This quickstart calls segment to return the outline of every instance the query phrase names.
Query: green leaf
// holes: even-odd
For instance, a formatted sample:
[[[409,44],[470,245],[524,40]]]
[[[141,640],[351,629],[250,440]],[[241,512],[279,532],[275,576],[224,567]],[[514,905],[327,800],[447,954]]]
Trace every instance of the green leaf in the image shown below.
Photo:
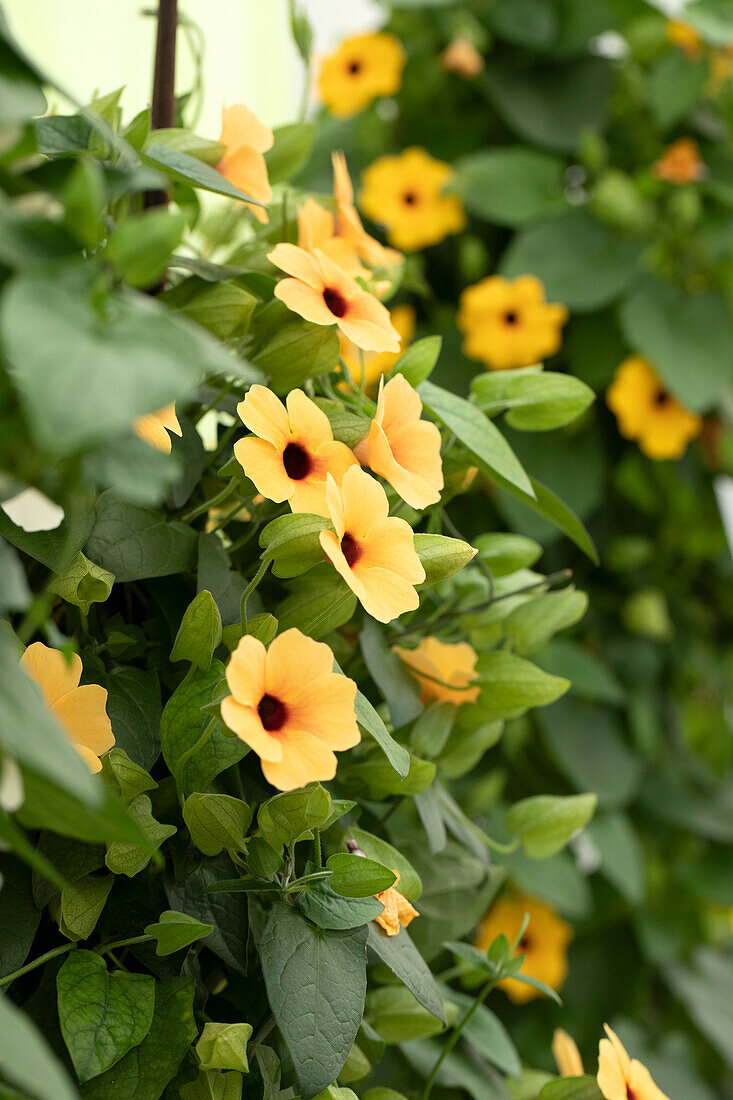
[[[203,672],[210,668],[214,652],[220,643],[222,635],[221,615],[211,593],[207,590],[201,590],[186,609],[177,633],[170,659],[174,662],[182,660],[186,660]]]
[[[104,908],[114,881],[113,876],[99,876],[90,874],[82,877],[64,887],[61,893],[60,902],[59,927],[64,935],[73,940],[85,940],[92,934]]]
[[[20,763],[39,772],[57,785],[90,806],[101,806],[104,790],[94,778],[43,700],[41,690],[20,667],[13,643],[5,632],[0,633],[0,746]]]
[[[544,1100],[603,1100],[603,1094],[599,1088],[595,1077],[589,1076],[574,1078],[565,1078],[547,1083],[541,1090],[539,1096]]]
[[[365,616],[359,639],[360,647],[369,673],[379,688],[387,703],[394,726],[398,728],[415,719],[423,709],[420,699],[420,690],[415,680],[407,671],[404,664],[394,652],[387,647],[382,630],[375,620]]]
[[[356,598],[341,577],[328,564],[313,570],[310,575],[291,588],[292,594],[276,607],[280,634],[291,627],[296,627],[306,634],[316,639],[322,638],[350,620],[356,606]]]
[[[344,779],[349,782],[353,781],[366,785],[370,798],[381,800],[389,795],[417,795],[430,786],[435,776],[436,768],[435,764],[410,754],[410,766],[406,777],[400,777],[388,762],[376,756],[365,761],[344,766]]]
[[[500,38],[529,49],[540,51],[553,45],[558,33],[559,16],[550,0],[498,0],[490,10],[488,22],[490,30]]]
[[[530,271],[542,281],[547,299],[565,304],[570,310],[579,312],[598,309],[616,300],[637,275],[642,245],[639,241],[619,234],[593,220],[584,211],[576,210],[564,216],[529,227],[516,235],[503,255],[500,268],[503,275],[511,279]]]
[[[372,923],[369,926],[367,945],[370,949],[386,964],[424,1008],[440,1021],[445,1022],[445,1012],[440,992],[429,967],[415,946],[406,929],[401,927],[396,936],[388,936]]]
[[[332,328],[313,324],[305,321],[294,321],[278,325],[270,339],[252,358],[252,363],[268,377],[271,388],[278,394],[285,394],[293,388],[301,385],[309,378],[335,370],[338,363],[339,349],[338,337]]]
[[[168,178],[183,184],[248,202],[261,207],[266,205],[246,194],[230,183],[214,168],[193,156],[160,142],[153,142],[143,151],[143,160],[165,174]]]
[[[113,792],[119,795],[122,801],[128,806],[139,794],[157,789],[158,783],[142,768],[133,762],[122,748],[115,746],[105,756],[103,760],[102,774],[109,780]]]
[[[280,902],[272,910],[258,944],[269,1003],[292,1060],[304,1100],[310,1100],[336,1079],[350,1051],[361,1023],[366,989],[366,928],[344,931],[317,930],[295,911]]]
[[[206,889],[225,879],[232,871],[232,861],[225,855],[203,860],[192,847],[172,847],[173,851],[173,865],[166,876],[165,887],[169,903],[174,908],[212,926],[214,930],[207,939],[206,947],[221,959],[227,967],[239,974],[245,974],[245,955],[243,947],[247,937],[246,903],[243,896],[225,893],[207,896]]]
[[[151,131],[146,144],[164,145],[169,148],[185,153],[213,167],[219,163],[226,152],[226,146],[199,136],[186,129],[176,127],[174,128],[162,128]]]
[[[496,109],[510,127],[531,144],[556,151],[574,153],[584,132],[590,130],[602,131],[605,126],[612,83],[612,66],[606,58],[586,57],[561,65],[520,66],[507,59],[495,59],[487,67],[486,75],[488,89]]]
[[[452,186],[460,194],[467,209],[472,214],[497,225],[519,226],[563,211],[567,207],[564,192],[564,163],[557,158],[530,148],[516,146],[504,148],[499,147],[479,151],[459,160],[455,166],[456,178]]]
[[[583,524],[571,509],[562,502],[551,489],[534,478],[531,479],[534,496],[529,496],[508,483],[501,481],[499,482],[511,495],[565,533],[596,565],[599,560],[594,543]]]
[[[426,573],[425,581],[419,587],[427,587],[453,576],[475,557],[475,549],[467,543],[459,539],[437,534],[417,533],[414,537],[414,546]]]
[[[446,1029],[446,1023],[424,1008],[407,988],[400,986],[388,986],[370,991],[367,1000],[367,1014],[377,1034],[388,1044],[395,1044],[438,1034]]]
[[[304,167],[310,155],[315,135],[315,125],[311,123],[296,123],[275,128],[273,132],[274,144],[265,154],[269,180],[273,185],[293,178]]]
[[[23,611],[31,601],[31,593],[22,564],[14,549],[0,536],[0,616],[10,611]]]
[[[422,891],[422,881],[415,869],[405,856],[388,842],[356,826],[350,826],[347,831],[347,839],[354,840],[367,857],[396,872],[399,876],[398,890],[411,902],[415,902],[419,897]]]
[[[202,939],[209,935],[213,930],[213,925],[203,923],[192,917],[174,910],[166,910],[160,914],[159,921],[145,926],[144,933],[156,937],[156,956],[167,956],[188,946],[192,943]]]
[[[320,826],[326,821],[330,813],[331,801],[329,793],[319,783],[310,783],[306,787],[276,795],[261,805],[257,817],[258,828],[264,838],[278,853],[284,847],[291,848],[302,835],[309,830]]]
[[[554,634],[575,624],[585,615],[588,605],[588,595],[569,587],[561,591],[546,593],[532,598],[513,609],[504,621],[503,626],[507,636],[513,642],[515,650],[521,655],[529,654],[543,647]]]
[[[64,456],[129,429],[135,418],[186,396],[205,372],[226,371],[230,358],[225,349],[197,326],[173,314],[152,297],[121,287],[115,294],[103,294],[100,271],[91,263],[84,268],[70,262],[51,271],[34,269],[15,276],[5,288],[0,306],[0,338],[36,441],[52,454]],[[74,347],[74,355],[59,360],[58,346]]]
[[[217,856],[224,848],[238,850],[243,848],[244,837],[252,821],[252,813],[246,803],[234,797],[222,794],[211,794],[195,792],[188,797],[183,807],[183,818],[189,830],[192,842],[204,855]]]
[[[507,410],[506,421],[513,428],[526,431],[544,431],[563,426],[577,419],[595,400],[594,392],[581,380],[569,375],[529,368],[525,369],[488,372],[478,376],[472,381],[472,391],[481,409],[488,413]]]
[[[216,692],[224,685],[224,666],[218,661],[214,661],[206,673],[197,672],[176,689],[164,708],[161,723],[161,739],[163,756],[170,772],[175,776],[181,794],[185,795],[197,791],[205,791],[217,775],[243,758],[249,750],[247,745],[236,737],[226,734],[222,723],[218,721],[207,737],[203,736],[211,717],[202,712],[202,707],[212,702]]]
[[[196,1044],[196,1050],[203,1069],[235,1070],[244,1073],[248,1072],[247,1044],[253,1032],[252,1025],[245,1023],[222,1023],[206,1022],[201,1036]]]
[[[243,1076],[238,1072],[222,1072],[215,1070],[202,1070],[195,1080],[179,1086],[178,1093],[180,1100],[242,1100]],[[234,1026],[248,1026],[246,1025],[230,1025]]]
[[[94,524],[93,508],[85,508],[67,515],[56,529],[47,531],[27,532],[12,522],[4,510],[0,506],[0,535],[18,549],[44,564],[55,573],[63,573],[87,540]]]
[[[155,1007],[152,1025],[147,1035],[137,1047],[127,1053],[113,1068],[83,1087],[83,1100],[159,1100],[166,1087],[175,1075],[197,1031],[193,1013],[194,981],[183,977],[176,977],[155,983]]]
[[[298,895],[297,905],[301,912],[314,924],[321,928],[329,930],[337,930],[357,928],[372,921],[384,911],[384,906],[373,897],[355,898],[344,898],[334,892],[329,880],[314,883]]]
[[[733,20],[730,8],[725,0],[689,0],[684,6],[684,19],[692,24],[710,45],[721,47],[725,47],[733,43]]]
[[[129,285],[143,289],[157,283],[165,272],[168,259],[180,242],[186,227],[186,216],[181,213],[172,213],[165,208],[132,215],[117,225],[109,237],[102,255]]]
[[[5,977],[21,967],[25,962],[34,940],[41,917],[41,910],[34,898],[31,871],[14,858],[4,855],[0,859],[3,899],[0,908],[0,977]],[[383,907],[377,903],[380,912]]]
[[[155,995],[155,980],[151,975],[127,973],[119,970],[109,974],[104,959],[93,951],[76,950],[67,957],[57,976],[59,1020],[63,1037],[78,1077],[82,1083],[104,1072],[119,1061],[132,1048],[138,1046],[149,1032],[153,1018]]]
[[[160,298],[169,306],[203,327],[222,341],[246,335],[257,300],[253,294],[232,282],[223,282],[212,285],[201,278],[195,276],[166,291]],[[232,373],[245,382],[246,364],[241,359],[232,362]],[[256,369],[250,368],[251,382],[263,381]]]
[[[187,571],[195,566],[197,551],[197,535],[192,528],[178,521],[167,522],[158,511],[129,504],[121,500],[110,489],[97,498],[96,521],[86,548],[91,556],[113,572],[118,582],[164,576]]]
[[[130,814],[138,825],[146,838],[147,843],[144,848],[130,844],[116,842],[108,845],[105,863],[114,874],[124,874],[129,877],[133,877],[146,867],[150,860],[152,851],[157,850],[165,840],[176,833],[176,826],[160,824],[152,815],[152,803],[146,794],[140,794],[129,806]]]
[[[621,813],[611,813],[594,817],[587,827],[587,834],[601,855],[600,872],[621,894],[632,906],[642,906],[646,892],[646,878],[645,855],[641,842],[628,816]]]
[[[564,847],[572,835],[585,826],[591,818],[597,805],[597,796],[591,793],[572,796],[560,796],[540,795],[526,798],[514,804],[507,815],[506,823],[508,830],[520,839],[527,857],[535,859],[543,859],[553,855]]]
[[[730,951],[698,946],[694,951],[690,966],[674,965],[666,969],[665,977],[673,992],[683,1004],[692,1020],[729,1066],[733,1065],[733,1007],[730,996],[731,983],[733,979],[733,956]]]
[[[325,398],[315,397],[314,402],[328,417],[334,439],[344,443],[352,449],[368,434],[371,421],[365,416],[356,414],[335,401]]]
[[[93,251],[97,248],[106,234],[106,228],[102,215],[106,200],[103,172],[99,162],[89,159],[80,159],[74,166],[63,188],[62,196],[65,208],[64,225],[73,236],[86,248]]]
[[[733,317],[730,309],[722,296],[711,290],[691,294],[647,277],[629,296],[621,307],[620,314],[622,329],[631,346],[648,359],[681,402],[693,410],[702,411],[726,392],[733,378],[733,367],[728,353],[733,339]]]
[[[545,706],[567,691],[569,684],[567,680],[549,675],[530,662],[505,651],[493,651],[479,657],[478,668],[482,689],[482,714],[485,722],[496,718],[517,717],[530,708]]]
[[[262,560],[272,560],[274,576],[288,578],[300,575],[325,559],[319,538],[320,530],[333,529],[329,521],[318,515],[307,513],[293,513],[280,516],[268,523],[260,533],[259,541],[263,551]]]
[[[115,579],[114,575],[88,559],[80,551],[63,574],[57,577],[49,587],[51,591],[59,595],[69,603],[76,605],[87,615],[92,603],[105,602],[111,593]]]
[[[109,674],[106,681],[108,693],[107,710],[114,732],[117,746],[125,751],[134,762],[146,769],[151,769],[160,754],[160,730],[161,712],[160,687],[156,670],[145,670],[117,665]]]
[[[89,805],[61,788],[58,783],[35,771],[23,769],[25,801],[17,814],[18,821],[29,828],[48,829],[61,835],[92,843],[105,842],[118,842],[148,848],[148,839],[133,817],[117,798],[107,791],[103,783],[99,782],[98,787],[102,797],[98,805]]]
[[[508,1032],[500,1020],[485,1004],[480,1004],[464,1029],[463,1034],[479,1056],[487,1059],[495,1065],[504,1073],[511,1077],[519,1078],[521,1074],[521,1065],[519,1056]],[[446,987],[443,994],[465,1011],[473,1006],[474,998]]]
[[[355,701],[355,712],[359,726],[373,737],[383,752],[392,767],[400,777],[406,777],[410,768],[410,756],[408,750],[403,746],[397,743],[388,731],[379,715],[367,698],[358,689]]]
[[[26,1014],[13,1004],[8,996],[1,996],[0,1001],[0,1058],[3,1068],[3,1075],[24,1090],[28,1090],[41,1100],[78,1100],[78,1093],[50,1046],[29,1020]],[[2,90],[0,84],[0,104]]]
[[[530,496],[534,496],[534,491],[526,474],[511,448],[494,424],[473,404],[426,381],[420,385],[418,391],[428,410],[450,429],[477,459],[481,464]]]
[[[339,852],[329,857],[326,866],[332,873],[329,884],[336,893],[346,898],[361,898],[372,897],[394,885],[396,881],[395,873],[374,860],[354,854]]]
[[[438,361],[442,346],[442,336],[429,336],[414,342],[401,354],[391,371],[390,377],[399,374],[403,375],[411,385],[415,388],[429,377]]]
[[[707,60],[702,58],[698,60],[691,58],[680,48],[666,52],[654,62],[649,72],[647,83],[647,94],[650,107],[660,127],[665,130],[679,122],[700,100],[710,72]]]
[[[503,577],[521,569],[531,567],[542,556],[543,548],[535,540],[512,533],[499,532],[479,535],[475,540],[479,555],[490,569],[494,577]]]

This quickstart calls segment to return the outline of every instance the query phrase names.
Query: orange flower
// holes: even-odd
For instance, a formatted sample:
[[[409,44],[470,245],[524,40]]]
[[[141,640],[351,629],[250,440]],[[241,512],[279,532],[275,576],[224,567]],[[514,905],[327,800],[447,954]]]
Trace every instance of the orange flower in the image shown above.
[[[138,437],[151,446],[165,453],[170,453],[172,448],[169,431],[180,437],[182,432],[176,413],[175,404],[171,403],[158,411],[137,417],[133,423],[133,430]]]
[[[357,445],[355,453],[359,461],[370,466],[373,471],[388,481],[404,500],[414,508],[422,509],[438,501],[443,484],[440,431],[434,423],[420,419],[422,404],[419,396],[403,375],[397,374],[385,384],[383,378],[380,382],[376,414],[371,423],[368,436]]]
[[[318,87],[321,100],[330,112],[337,117],[349,117],[363,110],[378,96],[392,95],[399,90],[406,57],[400,42],[391,34],[380,32],[352,36],[343,40],[334,53],[322,59],[318,80]]]
[[[298,212],[298,247],[312,254],[319,250],[350,276],[366,278],[370,277],[370,272],[362,266],[355,245],[344,238],[336,235],[336,223],[334,214],[320,205],[313,198],[308,198]]]
[[[217,167],[218,171],[232,184],[254,199],[266,204],[271,201],[272,195],[264,153],[272,147],[274,139],[272,130],[261,122],[245,104],[236,104],[222,110],[222,128],[219,140],[227,149]],[[256,218],[265,225],[270,221],[267,212],[262,206],[248,204]]]
[[[100,757],[114,746],[115,740],[106,711],[107,691],[97,684],[79,685],[83,667],[80,657],[74,653],[70,663],[60,651],[48,647],[40,642],[35,642],[25,650],[20,663],[26,674],[40,686],[46,703],[54,717],[60,724],[91,771],[96,773],[102,769]]]
[[[667,147],[662,157],[652,165],[652,172],[659,178],[675,184],[686,184],[700,179],[704,172],[705,166],[700,156],[700,151],[697,142],[690,138],[680,138]]]
[[[470,38],[458,36],[446,47],[441,55],[441,65],[447,71],[452,72],[466,78],[473,78],[483,71],[485,64],[484,59]]]
[[[421,915],[412,905],[396,888],[400,878],[399,873],[393,869],[396,879],[395,885],[374,896],[384,905],[384,912],[375,918],[375,923],[379,924],[388,936],[398,935],[401,927],[407,927],[414,918]]]
[[[310,782],[333,779],[338,764],[334,751],[343,751],[359,744],[360,736],[354,711],[356,684],[350,679],[333,671],[334,656],[330,648],[292,628],[275,638],[267,650],[262,642],[250,635],[243,636],[232,654],[226,669],[226,678],[231,694],[221,701],[221,716],[226,725],[260,757],[263,774],[269,783],[283,791],[293,790]]]
[[[519,895],[505,894],[493,905],[480,924],[475,946],[485,951],[500,933],[505,933],[511,944],[520,930],[525,914],[529,915],[529,923],[518,946],[518,953],[525,956],[521,973],[543,982],[555,990],[562,987],[568,972],[567,947],[573,936],[573,928],[558,916],[552,908],[530,897]],[[515,1003],[524,1003],[541,995],[536,989],[513,978],[501,980],[499,985]]]
[[[372,267],[391,267],[403,262],[404,255],[395,249],[386,247],[366,232],[355,205],[353,187],[344,153],[333,151],[332,160],[334,183],[334,197],[336,201],[336,232],[339,237],[353,244],[361,258]]]
[[[703,423],[702,418],[682,405],[669,391],[650,363],[643,356],[631,355],[621,363],[606,394],[607,404],[616,416],[620,433],[626,438],[636,440],[641,450],[649,457],[657,461],[680,458],[685,452],[689,443],[701,433]]]
[[[238,406],[238,412],[244,424],[253,434],[237,441],[234,446],[234,453],[245,473],[265,497],[276,502],[288,501],[293,512],[311,512],[328,516],[326,500],[326,477],[330,472],[340,485],[345,471],[357,462],[347,445],[335,440],[326,414],[298,388],[287,395],[285,408],[277,396],[264,386],[256,384],[251,386],[245,398]]]
[[[559,1028],[554,1031],[552,1043],[552,1051],[560,1076],[566,1077],[584,1076],[583,1062],[576,1043],[568,1033]]]
[[[519,368],[532,365],[557,352],[562,342],[561,330],[568,318],[567,308],[562,304],[546,302],[543,284],[533,275],[521,275],[512,280],[494,274],[463,290],[460,296],[457,324],[466,337],[462,348],[468,357],[481,360],[491,369]]]
[[[294,245],[280,243],[267,257],[291,277],[280,280],[275,289],[275,296],[284,302],[287,307],[311,322],[322,325],[336,324],[342,333],[364,350],[383,351],[397,351],[399,347],[399,335],[390,323],[388,311],[374,296],[365,291],[318,248],[313,255]]]
[[[381,485],[357,466],[353,466],[344,475],[341,490],[329,476],[326,492],[328,509],[335,531],[322,530],[319,537],[324,552],[359,600],[367,613],[385,624],[403,613],[418,608],[419,598],[414,585],[425,580],[425,571],[415,550],[412,529],[406,521],[396,517],[389,517],[387,497]]]
[[[665,1100],[670,1100],[655,1084],[647,1068],[635,1059],[630,1059],[624,1047],[612,1029],[606,1023],[605,1028],[608,1038],[601,1040],[599,1046],[599,1067],[597,1077],[598,1086],[606,1100]]]
[[[444,643],[433,637],[425,637],[415,649],[393,648],[419,682],[423,702],[450,702],[457,705],[475,701],[480,693],[480,686],[470,689],[468,685],[478,676],[476,670],[477,654],[468,643]]]
[[[340,357],[346,365],[352,380],[357,386],[361,383],[362,357],[365,374],[365,391],[370,393],[383,375],[389,373],[412,339],[415,329],[415,310],[410,304],[399,304],[390,310],[390,321],[400,337],[400,348],[398,352],[362,353],[351,341],[340,335]]]

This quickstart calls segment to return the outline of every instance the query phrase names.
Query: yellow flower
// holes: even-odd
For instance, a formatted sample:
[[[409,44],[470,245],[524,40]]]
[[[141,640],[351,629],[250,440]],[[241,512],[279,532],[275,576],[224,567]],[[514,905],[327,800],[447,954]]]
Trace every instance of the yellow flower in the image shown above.
[[[557,1028],[554,1033],[552,1043],[552,1051],[560,1076],[566,1077],[584,1076],[584,1069],[581,1056],[575,1042],[569,1034],[562,1029]]]
[[[267,256],[272,263],[284,270],[290,277],[281,280],[275,287],[275,296],[284,302],[287,307],[311,322],[322,325],[336,324],[342,333],[364,350],[395,352],[399,350],[399,335],[391,325],[387,309],[372,295],[364,290],[348,275],[322,252],[317,249],[313,255],[294,245],[281,243]]]
[[[310,782],[328,780],[335,776],[337,765],[335,751],[343,751],[359,744],[360,736],[354,712],[356,685],[351,679],[333,672],[333,653],[329,647],[291,628],[274,639],[268,649],[256,638],[245,634],[232,654],[226,669],[226,678],[231,694],[221,701],[221,716],[226,725],[260,757],[263,774],[270,784],[283,791],[292,790]]]
[[[449,43],[441,55],[441,65],[447,71],[452,72],[466,78],[473,78],[482,72],[485,66],[484,59],[472,41],[466,37],[459,36]]]
[[[385,479],[408,504],[415,508],[422,509],[438,501],[443,484],[440,431],[434,423],[421,419],[422,400],[402,374],[396,374],[385,386],[383,377],[380,382],[376,413],[371,423],[368,435],[354,448],[357,459]]]
[[[632,355],[621,363],[606,394],[607,404],[616,416],[620,433],[625,437],[636,441],[643,452],[654,460],[676,459],[683,455],[689,442],[699,434],[702,428],[702,418],[686,408],[669,393],[649,362],[640,355]]]
[[[530,366],[557,352],[562,342],[561,329],[569,317],[565,305],[546,302],[543,284],[533,275],[524,275],[511,280],[495,274],[464,290],[461,294],[457,319],[458,328],[465,334],[463,349],[468,357],[481,360],[491,369],[509,369]]]
[[[558,916],[552,908],[537,900],[523,895],[503,895],[486,914],[479,928],[476,945],[481,950],[486,950],[499,933],[504,933],[511,943],[519,933],[525,914],[529,915],[529,923],[516,952],[525,956],[521,972],[542,982],[556,990],[562,987],[568,972],[567,947],[573,937],[573,928]],[[498,984],[515,1003],[524,1003],[541,995],[537,990],[510,977]]]
[[[217,167],[218,171],[232,184],[254,199],[266,204],[271,201],[272,195],[264,153],[272,147],[274,139],[272,130],[261,122],[245,104],[236,104],[222,110],[222,128],[219,140],[227,149]],[[270,221],[267,212],[262,206],[247,204],[257,219],[265,225]]]
[[[415,550],[413,533],[409,523],[397,517],[389,517],[387,497],[381,485],[357,466],[352,466],[344,475],[341,488],[329,476],[326,492],[329,515],[335,530],[319,532],[321,545],[328,558],[357,597],[366,611],[380,622],[388,623],[403,613],[419,608],[419,598],[414,585],[425,580],[425,571]]]
[[[344,271],[353,278],[359,277],[368,278],[370,273],[361,263],[355,245],[347,239],[336,235],[335,218],[333,213],[321,206],[313,198],[308,198],[298,212],[298,247],[312,254],[319,250]]]
[[[704,172],[705,166],[700,156],[700,151],[696,141],[690,138],[681,138],[668,146],[661,158],[652,165],[652,172],[659,178],[675,184],[686,184],[700,179]]]
[[[616,1035],[608,1025],[604,1025],[608,1038],[601,1040],[599,1046],[599,1067],[597,1077],[598,1086],[606,1100],[670,1100],[657,1086],[646,1067],[635,1059],[630,1059],[625,1049]]]
[[[172,448],[169,431],[180,437],[182,432],[176,413],[175,404],[171,403],[158,411],[137,417],[133,424],[133,430],[138,437],[151,446],[165,453],[170,453]]]
[[[404,257],[397,250],[386,247],[366,232],[354,204],[354,196],[353,187],[344,154],[333,151],[332,160],[334,183],[334,196],[336,203],[336,232],[339,237],[353,244],[361,258],[372,267],[392,267],[403,262]]]
[[[365,375],[365,388],[367,393],[371,392],[382,376],[390,372],[399,357],[409,344],[415,332],[415,309],[407,304],[401,304],[394,307],[389,313],[390,321],[400,338],[400,347],[398,351],[377,353],[371,352],[361,353],[358,347],[341,334],[340,339],[340,357],[345,363],[352,381],[358,386],[361,382],[362,360],[363,355]]]
[[[468,643],[444,643],[433,637],[425,637],[414,650],[394,646],[394,650],[420,684],[422,701],[427,703],[433,700],[453,703],[457,705],[475,701],[480,693],[480,687],[469,688],[469,684],[477,677],[476,666],[477,654]]]
[[[252,434],[237,441],[234,446],[234,454],[247,476],[266,498],[279,503],[287,500],[293,512],[310,512],[328,516],[326,500],[326,477],[330,473],[340,485],[345,471],[357,461],[346,445],[333,439],[333,434],[327,416],[301,389],[293,390],[287,395],[286,408],[275,394],[264,386],[254,384],[237,408],[241,419]]]
[[[699,59],[702,55],[702,40],[693,26],[680,20],[669,20],[666,27],[668,39],[677,47],[683,50],[690,59]]]
[[[421,147],[411,147],[396,156],[386,156],[379,158],[366,169],[362,176],[363,185],[359,199],[362,210],[376,223],[385,226],[390,242],[402,251],[412,251],[437,243],[449,234],[457,232],[464,228],[466,220],[462,204],[458,196],[442,193],[453,177],[453,170],[450,165],[429,156]]]
[[[400,927],[407,927],[414,918],[419,916],[419,912],[411,904],[396,888],[400,878],[399,873],[393,869],[397,879],[393,886],[375,896],[384,906],[384,911],[374,919],[389,937],[399,934]]]
[[[26,649],[20,661],[21,667],[41,688],[46,704],[92,772],[99,772],[102,768],[100,757],[114,746],[115,740],[106,711],[108,692],[97,684],[79,685],[83,667],[80,657],[74,653],[70,663],[60,651],[48,647],[40,642],[35,642]]]
[[[390,34],[381,32],[356,35],[343,40],[335,52],[322,59],[318,79],[318,89],[321,100],[330,113],[338,117],[349,117],[363,110],[377,97],[391,95],[397,92],[401,86],[402,72],[406,59],[405,53],[399,41]]]

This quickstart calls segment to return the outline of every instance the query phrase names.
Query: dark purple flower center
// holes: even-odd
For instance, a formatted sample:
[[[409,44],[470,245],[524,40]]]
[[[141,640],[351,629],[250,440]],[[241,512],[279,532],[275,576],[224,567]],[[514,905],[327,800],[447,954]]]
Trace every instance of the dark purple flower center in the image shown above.
[[[350,568],[354,566],[361,556],[361,549],[356,539],[350,533],[346,532],[343,536],[340,543],[341,550]]]
[[[266,693],[261,699],[258,705],[258,713],[264,729],[270,732],[275,732],[281,729],[285,722],[287,715],[286,707],[280,700]]]
[[[347,70],[349,74],[353,75],[357,75],[362,69],[362,61],[354,59],[349,62],[347,66]]]
[[[288,477],[294,480],[301,480],[308,476],[312,467],[312,461],[308,452],[300,444],[294,443],[288,443],[283,452],[283,464]]]
[[[503,319],[506,324],[512,326],[517,324],[519,319],[518,315],[515,311],[511,310],[506,312],[505,313]]]
[[[670,402],[671,398],[669,393],[663,389],[659,389],[655,395],[653,400],[655,405],[660,408],[665,406]]]
[[[330,287],[326,287],[323,291],[323,299],[328,309],[335,317],[340,318],[344,317],[348,310],[348,301],[338,289]]]
[[[406,191],[402,197],[405,204],[409,206],[413,206],[417,204],[419,200],[416,192],[412,191]]]

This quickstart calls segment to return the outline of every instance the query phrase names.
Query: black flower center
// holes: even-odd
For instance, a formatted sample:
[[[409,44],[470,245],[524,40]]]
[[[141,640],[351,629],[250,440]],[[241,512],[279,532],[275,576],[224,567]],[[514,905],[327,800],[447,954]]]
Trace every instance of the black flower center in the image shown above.
[[[350,533],[346,532],[343,536],[340,543],[341,550],[350,568],[354,566],[361,556],[361,549],[356,539]]]
[[[334,316],[338,318],[344,317],[348,309],[348,303],[346,299],[338,289],[330,287],[326,287],[323,291],[323,299],[327,307]]]
[[[517,324],[519,320],[518,314],[514,310],[510,310],[505,312],[503,316],[504,323],[508,325],[513,326]]]
[[[294,443],[288,443],[283,452],[283,464],[288,477],[293,480],[301,480],[309,475],[312,465],[312,461],[310,455],[300,444]]]
[[[419,200],[417,193],[413,191],[406,191],[402,197],[404,203],[409,206],[413,206],[417,204]]]
[[[284,724],[286,719],[287,713],[285,705],[278,699],[266,693],[261,699],[258,705],[258,713],[264,729],[270,732],[274,732],[280,730]]]
[[[348,73],[352,75],[357,75],[362,69],[362,61],[354,59],[348,63],[347,68]]]
[[[671,400],[670,394],[666,391],[660,388],[654,396],[653,402],[656,406],[661,408],[667,405]]]
[[[520,940],[518,946],[522,953],[527,953],[531,949],[532,945],[532,941],[530,937],[525,934]]]
[[[631,1086],[627,1084],[626,1087],[626,1094],[627,1100],[637,1100],[637,1095],[635,1091]]]

